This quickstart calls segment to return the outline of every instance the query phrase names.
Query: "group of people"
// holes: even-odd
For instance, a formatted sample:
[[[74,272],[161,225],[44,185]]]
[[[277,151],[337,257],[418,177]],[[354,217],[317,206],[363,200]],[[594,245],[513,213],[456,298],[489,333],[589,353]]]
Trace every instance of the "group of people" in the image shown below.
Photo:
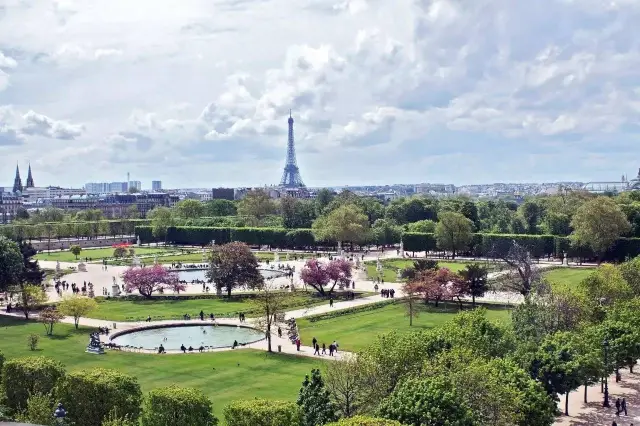
[[[86,280],[81,288],[74,283],[69,284],[65,281],[55,281],[54,287],[58,295],[61,297],[63,291],[68,291],[70,288],[73,294],[77,294],[82,293],[86,295],[88,282],[87,284]]]
[[[317,339],[313,336],[312,342],[312,346],[314,349],[314,354],[319,356],[326,355],[326,346],[324,342],[320,345]],[[333,356],[338,353],[338,346],[339,348],[338,342],[334,340],[329,346],[329,356]],[[299,337],[296,341],[297,350],[299,351],[301,343]]]
[[[381,288],[380,293],[383,298],[394,298],[395,292],[396,291],[392,288],[390,289],[382,289]]]
[[[180,348],[180,350],[184,353],[188,352],[192,352],[195,350],[192,346],[186,347],[185,347],[183,343]],[[158,353],[166,353],[164,348],[162,344],[161,344],[158,350]],[[201,345],[197,350],[201,353],[205,350],[205,347]]]

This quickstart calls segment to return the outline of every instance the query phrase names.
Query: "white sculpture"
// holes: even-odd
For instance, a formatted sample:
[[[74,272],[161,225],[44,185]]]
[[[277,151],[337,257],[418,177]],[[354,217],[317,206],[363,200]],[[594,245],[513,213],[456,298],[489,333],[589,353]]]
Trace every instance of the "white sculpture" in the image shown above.
[[[58,262],[57,260],[55,270],[57,274],[60,274],[61,272],[61,268],[59,260]]]
[[[81,272],[87,272],[87,270],[86,265],[82,262],[81,261],[78,265],[78,271]]]
[[[135,267],[139,267],[141,266],[141,262],[140,258],[136,255],[135,254],[132,260],[132,266]]]
[[[377,272],[381,273],[383,270],[383,266],[380,260],[380,258],[377,258],[376,268]]]
[[[276,263],[280,262],[280,259],[279,254],[277,251],[274,255],[274,262]]]
[[[154,255],[154,265],[157,265],[158,263],[158,255],[156,255],[158,254]]]
[[[289,261],[290,259],[290,255],[287,251],[286,256],[286,260]]]
[[[140,236],[137,236],[137,246],[140,247],[141,245],[141,241]]]
[[[400,249],[399,247],[400,253],[402,258],[405,258],[405,256],[403,240],[401,238],[400,245]]]

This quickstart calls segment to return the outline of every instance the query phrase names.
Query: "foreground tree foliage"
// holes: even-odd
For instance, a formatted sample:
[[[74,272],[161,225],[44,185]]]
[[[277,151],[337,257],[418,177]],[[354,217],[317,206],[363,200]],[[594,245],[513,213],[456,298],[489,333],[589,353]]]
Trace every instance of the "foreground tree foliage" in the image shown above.
[[[396,420],[405,425],[420,426],[439,426],[445,424],[453,426],[472,426],[476,424],[476,420],[471,410],[463,403],[460,395],[444,379],[436,378],[428,378],[422,379],[410,378],[399,385],[390,395],[381,402],[377,410],[378,415],[387,419]]]
[[[227,426],[299,426],[301,418],[299,409],[295,402],[287,401],[278,401],[259,399],[253,400],[243,400],[235,401],[224,408],[224,413],[225,421]]]
[[[26,409],[29,396],[37,394],[46,395],[51,393],[54,389],[58,381],[65,376],[65,371],[62,364],[49,358],[43,357],[25,357],[8,360],[4,363],[2,379],[2,388],[6,397],[6,405],[18,412]]]
[[[140,407],[142,400],[142,393],[136,378],[115,370],[97,368],[93,369],[69,372],[57,386],[56,394],[67,410],[69,420],[85,426],[101,426],[102,422],[115,410],[118,413],[127,414],[131,420],[137,420],[140,413]]]
[[[19,247],[15,242],[11,241],[5,237],[0,236],[0,291],[6,291],[11,286],[17,285],[24,270],[23,259]]]
[[[324,426],[404,426],[397,421],[387,419],[364,416],[355,416],[350,418],[343,418],[336,422],[330,423]]]
[[[201,391],[197,389],[174,386],[168,386],[170,387],[154,389],[147,394],[144,400],[141,419],[141,426],[172,426],[179,425],[202,426],[214,426],[218,424],[218,419],[212,414],[212,404],[208,397]]]
[[[17,416],[16,420],[24,422],[27,422],[41,426],[55,426],[56,421],[52,415],[55,405],[51,397],[47,395],[37,393],[30,396],[27,401],[27,406],[25,411]]]
[[[258,268],[258,263],[257,259],[246,244],[234,242],[226,244],[214,246],[212,251],[209,255],[210,268],[206,271],[206,276],[209,281],[214,283],[219,292],[225,289],[229,298],[233,289],[244,287],[251,289],[261,288],[264,284],[264,280]]]
[[[306,376],[299,393],[297,404],[300,408],[302,415],[300,426],[320,426],[333,421],[337,420],[336,410],[331,399],[330,393],[326,388],[319,369],[313,369],[311,372],[311,377]]]

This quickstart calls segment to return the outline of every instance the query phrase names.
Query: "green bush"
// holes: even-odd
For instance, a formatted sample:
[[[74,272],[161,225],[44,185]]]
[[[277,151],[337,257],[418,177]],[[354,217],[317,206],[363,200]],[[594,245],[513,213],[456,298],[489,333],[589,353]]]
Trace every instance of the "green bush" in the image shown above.
[[[8,360],[4,363],[2,379],[2,388],[6,394],[7,406],[17,411],[21,411],[27,408],[27,402],[30,395],[39,394],[50,394],[60,379],[64,378],[65,372],[63,365],[57,361],[44,357],[27,357]]]
[[[227,426],[298,426],[300,423],[300,411],[296,403],[291,401],[273,401],[261,399],[243,400],[235,401],[224,408],[224,415]]]
[[[203,392],[197,389],[172,386],[155,389],[149,392],[145,398],[143,406],[141,421],[142,426],[174,426],[178,425],[191,426],[213,426],[218,424],[218,419],[212,414],[212,403]]]
[[[142,394],[136,378],[114,370],[98,368],[90,370],[85,370],[69,373],[59,384],[57,388],[57,395],[68,411],[69,420],[87,426],[100,426],[107,416],[115,410],[119,413],[126,413],[133,421],[139,417]]]
[[[54,411],[54,403],[49,395],[35,394],[29,397],[27,401],[27,407],[24,413],[17,416],[17,420],[24,422],[28,422],[32,424],[36,424],[42,426],[55,426],[55,421],[52,415]]]
[[[2,371],[5,360],[5,357],[1,350],[0,352],[0,381],[1,383],[2,375]]]
[[[394,420],[390,420],[386,419],[370,417],[366,416],[354,416],[356,417],[342,419],[336,422],[328,424],[324,426],[402,426],[402,424]]]

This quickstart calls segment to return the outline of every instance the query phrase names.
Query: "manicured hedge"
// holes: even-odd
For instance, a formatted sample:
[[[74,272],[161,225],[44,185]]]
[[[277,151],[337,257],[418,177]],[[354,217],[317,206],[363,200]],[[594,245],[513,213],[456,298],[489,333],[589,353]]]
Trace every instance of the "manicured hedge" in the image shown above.
[[[5,362],[3,367],[2,382],[2,387],[6,396],[6,405],[17,411],[21,411],[27,407],[27,401],[30,395],[38,393],[43,394],[49,394],[54,388],[60,379],[64,377],[65,373],[63,365],[59,362],[49,358],[43,357],[26,357],[12,359]]]
[[[356,417],[342,419],[336,422],[328,424],[324,426],[403,426],[399,421],[384,419],[365,416],[354,416]]]
[[[243,400],[235,401],[224,408],[224,415],[227,426],[299,426],[301,417],[300,409],[294,401],[275,401],[259,399],[253,400]]]
[[[357,313],[371,311],[376,310],[401,301],[398,299],[391,299],[388,300],[371,304],[357,306],[350,308],[338,310],[306,317],[305,319],[311,322],[315,322],[348,315]]]
[[[218,424],[218,419],[212,414],[212,404],[208,397],[199,389],[187,388],[179,387],[174,385],[164,388],[154,389],[147,394],[144,400],[143,410],[141,420],[141,426],[214,426]]]
[[[142,395],[140,387],[136,378],[115,370],[98,368],[89,370],[83,370],[69,373],[58,385],[56,394],[67,410],[69,420],[84,426],[100,426],[105,418],[114,410],[118,413],[127,414],[131,420],[137,419],[140,413],[140,407],[142,400]]]

